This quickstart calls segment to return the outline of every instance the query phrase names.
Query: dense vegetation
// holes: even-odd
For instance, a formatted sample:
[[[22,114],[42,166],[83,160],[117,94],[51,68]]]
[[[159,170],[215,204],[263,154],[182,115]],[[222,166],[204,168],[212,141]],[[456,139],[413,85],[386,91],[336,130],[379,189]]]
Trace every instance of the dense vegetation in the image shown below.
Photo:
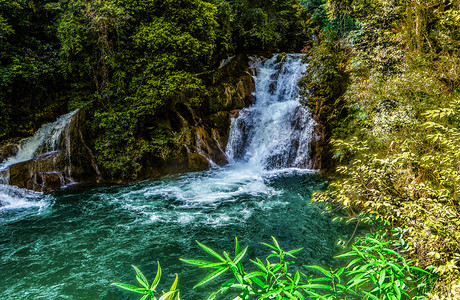
[[[144,156],[164,157],[184,133],[182,128],[172,128],[165,121],[168,112],[178,103],[200,111],[208,109],[211,96],[209,86],[205,79],[207,73],[217,68],[221,60],[237,53],[255,53],[276,51],[299,52],[306,38],[307,13],[296,0],[268,1],[180,0],[176,1],[139,0],[135,1],[115,0],[58,0],[54,1],[36,0],[0,0],[1,76],[0,103],[1,116],[0,139],[29,135],[43,123],[52,120],[64,112],[79,107],[86,107],[91,114],[92,143],[97,161],[107,179],[135,179]]]
[[[404,237],[411,247],[407,255],[422,267],[433,266],[440,277],[429,295],[430,299],[458,299],[460,295],[460,219],[458,195],[459,171],[459,92],[460,8],[457,1],[339,1],[329,0],[326,4],[328,19],[343,20],[338,23],[329,22],[312,51],[310,66],[318,74],[303,81],[305,95],[310,96],[306,101],[326,127],[325,133],[330,142],[328,157],[333,157],[337,178],[326,193],[316,194],[315,199],[331,204],[330,209],[345,208],[351,217],[359,222],[368,218],[404,228]]]
[[[294,254],[302,250],[302,248],[287,251],[283,250],[277,240],[272,236],[273,244],[264,243],[272,252],[262,260],[258,258],[250,261],[252,266],[248,266],[246,256],[249,245],[242,249],[237,238],[234,252],[234,256],[225,250],[222,255],[210,248],[198,242],[199,246],[212,257],[214,261],[191,259],[182,259],[186,263],[213,271],[196,284],[196,288],[223,277],[227,280],[221,283],[220,288],[209,295],[207,300],[218,299],[220,294],[230,294],[234,300],[263,299],[320,299],[329,300],[366,299],[427,299],[421,295],[427,287],[428,272],[414,266],[401,255],[408,247],[401,238],[402,228],[397,228],[390,232],[384,230],[358,238],[350,251],[336,257],[342,259],[348,259],[348,264],[341,268],[328,270],[320,266],[312,265],[306,265],[302,267],[292,260],[296,258]],[[140,299],[180,300],[180,293],[178,287],[178,274],[169,291],[157,298],[157,287],[161,277],[161,268],[158,262],[156,275],[151,285],[145,276],[137,267],[133,266],[136,272],[136,278],[141,287],[130,284],[118,283],[113,284],[126,290],[145,295]],[[381,242],[382,239],[390,239],[386,242]],[[399,253],[392,249],[399,248]]]

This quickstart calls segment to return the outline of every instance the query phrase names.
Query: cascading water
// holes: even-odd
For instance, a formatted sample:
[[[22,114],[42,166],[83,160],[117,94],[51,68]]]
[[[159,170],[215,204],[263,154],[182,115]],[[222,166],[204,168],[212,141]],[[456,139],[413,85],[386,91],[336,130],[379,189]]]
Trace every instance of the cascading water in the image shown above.
[[[75,110],[58,118],[55,122],[46,124],[39,128],[33,136],[23,141],[19,146],[17,153],[13,156],[6,159],[0,163],[0,205],[3,209],[14,208],[43,206],[43,201],[33,201],[40,197],[40,193],[8,185],[9,183],[9,168],[15,164],[33,159],[41,155],[45,155],[64,148],[66,163],[66,172],[70,172],[70,151],[69,128],[70,122],[78,110]]]
[[[133,277],[131,263],[142,269],[148,278],[154,278],[155,261],[160,261],[163,273],[159,289],[168,290],[175,272],[179,274],[181,298],[188,300],[205,300],[212,288],[192,289],[206,273],[181,263],[178,258],[197,258],[210,259],[196,244],[195,239],[221,252],[233,249],[235,236],[244,245],[249,245],[248,257],[265,256],[271,250],[259,243],[271,241],[270,236],[275,236],[284,249],[305,248],[296,254],[299,264],[321,264],[328,268],[336,266],[332,257],[336,252],[336,238],[349,239],[354,229],[333,222],[316,207],[308,204],[312,191],[322,188],[324,180],[305,169],[309,164],[308,145],[311,139],[314,123],[309,114],[298,102],[296,83],[305,69],[299,55],[288,55],[283,59],[253,60],[253,67],[257,69],[255,103],[252,107],[242,110],[238,118],[232,121],[230,140],[226,150],[231,165],[202,172],[126,185],[93,188],[74,186],[46,195],[9,187],[11,205],[0,209],[0,258],[0,299],[139,299],[109,285],[113,282],[137,283]],[[4,190],[0,194],[0,201],[6,195]],[[250,262],[246,259],[242,262],[249,266]],[[38,205],[38,210],[27,206]]]
[[[39,128],[35,134],[20,145],[17,154],[0,163],[0,171],[5,170],[12,165],[21,162],[29,160],[35,157],[35,156],[45,154],[57,150],[62,140],[63,133],[68,134],[68,130],[69,124],[72,118],[79,110],[75,110],[58,118],[55,122],[46,124]],[[71,146],[66,142],[66,148]],[[67,140],[67,137],[64,138]]]
[[[248,164],[252,168],[264,169],[299,168],[306,169],[310,164],[309,149],[313,134],[315,123],[307,109],[299,103],[297,83],[306,70],[306,66],[302,62],[301,55],[290,54],[280,59],[276,56],[263,62],[259,59],[253,59],[252,66],[258,70],[255,78],[255,95],[256,101],[254,105],[241,111],[238,117],[232,121],[226,153],[230,161]]]

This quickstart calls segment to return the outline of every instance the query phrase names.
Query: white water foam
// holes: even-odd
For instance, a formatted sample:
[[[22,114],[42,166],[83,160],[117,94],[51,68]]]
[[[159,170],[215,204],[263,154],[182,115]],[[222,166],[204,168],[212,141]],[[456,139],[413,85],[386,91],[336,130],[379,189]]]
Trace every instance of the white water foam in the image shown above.
[[[308,110],[300,104],[298,94],[298,82],[306,70],[306,66],[302,61],[302,55],[290,54],[281,59],[276,56],[264,62],[259,59],[254,59],[252,63],[253,67],[257,68],[257,75],[254,76],[256,89],[255,94],[255,105],[242,110],[237,118],[232,120],[229,140],[226,152],[231,162],[245,162],[255,168],[263,170],[286,168],[308,168],[310,161],[309,147],[313,136],[314,128],[316,124]]]

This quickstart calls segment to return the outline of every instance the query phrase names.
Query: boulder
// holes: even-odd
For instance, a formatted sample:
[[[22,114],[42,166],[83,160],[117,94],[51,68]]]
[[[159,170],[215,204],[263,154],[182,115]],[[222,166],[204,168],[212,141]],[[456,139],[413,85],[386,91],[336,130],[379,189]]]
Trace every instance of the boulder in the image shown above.
[[[20,138],[12,138],[14,139],[9,139],[5,141],[3,141],[0,145],[0,163],[9,157],[14,156],[18,152],[20,143],[22,139]]]
[[[12,185],[40,192],[46,192],[58,189],[58,188],[73,181],[66,170],[66,161],[65,154],[61,151],[54,151],[40,156],[33,159],[12,165],[9,169],[9,184]]]

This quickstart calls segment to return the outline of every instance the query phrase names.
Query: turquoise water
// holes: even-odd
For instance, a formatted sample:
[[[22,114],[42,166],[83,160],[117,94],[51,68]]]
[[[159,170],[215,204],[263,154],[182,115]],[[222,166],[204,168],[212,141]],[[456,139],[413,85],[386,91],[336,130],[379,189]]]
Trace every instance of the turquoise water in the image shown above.
[[[147,181],[131,185],[108,187],[70,187],[49,195],[27,199],[27,205],[0,208],[0,299],[135,299],[140,298],[109,285],[115,281],[135,284],[132,264],[141,268],[150,280],[156,272],[156,261],[160,261],[163,268],[162,288],[166,290],[174,279],[174,272],[179,274],[182,299],[205,299],[209,293],[207,288],[191,289],[207,272],[180,262],[178,258],[205,258],[204,252],[195,244],[197,240],[220,251],[233,251],[235,235],[239,238],[241,244],[250,246],[249,257],[265,255],[269,251],[259,242],[270,242],[270,236],[275,236],[285,249],[304,247],[297,257],[300,264],[319,264],[332,267],[336,262],[330,258],[339,251],[335,245],[339,238],[348,239],[354,229],[330,221],[333,216],[322,214],[319,209],[309,203],[311,192],[324,186],[324,181],[314,173],[292,169],[260,173],[247,168],[234,166],[155,181]]]

